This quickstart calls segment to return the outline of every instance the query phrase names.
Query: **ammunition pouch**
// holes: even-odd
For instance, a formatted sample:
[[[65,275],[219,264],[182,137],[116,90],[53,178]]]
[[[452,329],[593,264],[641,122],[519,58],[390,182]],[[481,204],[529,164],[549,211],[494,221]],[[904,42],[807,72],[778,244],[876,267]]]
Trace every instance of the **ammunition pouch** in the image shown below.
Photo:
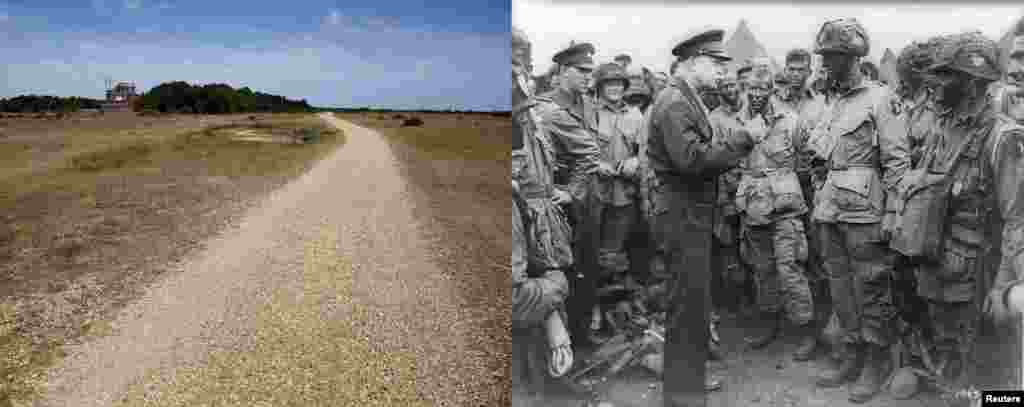
[[[933,263],[942,261],[945,257],[945,241],[952,179],[945,174],[929,173],[922,169],[908,171],[907,177],[914,182],[906,192],[904,204],[890,242],[890,247],[911,259]]]
[[[745,213],[748,223],[758,225],[771,223],[773,214],[779,215],[791,212],[805,211],[807,208],[799,178],[794,171],[787,169],[779,169],[775,170],[757,170],[747,171],[737,190],[736,206],[739,211]]]

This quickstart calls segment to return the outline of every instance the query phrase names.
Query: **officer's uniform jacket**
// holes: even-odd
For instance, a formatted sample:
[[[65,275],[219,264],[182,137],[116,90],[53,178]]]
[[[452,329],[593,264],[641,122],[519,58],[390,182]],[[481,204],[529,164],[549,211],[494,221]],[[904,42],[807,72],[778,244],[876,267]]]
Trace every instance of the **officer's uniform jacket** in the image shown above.
[[[695,205],[705,205],[709,207],[715,203],[716,177],[735,166],[748,149],[748,140],[725,138],[713,141],[713,129],[704,106],[695,90],[683,80],[674,77],[671,85],[663,90],[650,108],[651,117],[648,126],[648,143],[647,156],[650,167],[656,173],[652,197],[655,215],[668,210],[668,199],[670,195],[675,196],[685,207],[682,222],[710,225],[710,219],[701,219],[697,216],[692,216],[696,211]]]
[[[638,152],[638,136],[643,120],[643,116],[638,109],[623,103],[614,105],[602,100],[595,101],[596,140],[601,151],[600,159],[612,168],[617,168],[619,164],[631,157],[635,157]],[[618,175],[613,177],[605,179],[598,178],[595,192],[602,203],[615,206],[626,206],[636,203],[638,184],[636,179]]]
[[[767,117],[753,113],[748,109],[743,109],[743,120],[747,129],[757,136],[757,142],[748,156],[741,161],[742,175],[735,197],[737,210],[743,214],[743,222],[749,225],[767,225],[779,220],[803,215],[808,211],[796,170],[798,166],[799,156],[804,141],[798,130],[798,119],[792,112],[782,109],[774,109]]]
[[[590,176],[596,170],[600,152],[594,139],[593,110],[586,108],[585,96],[575,97],[560,87],[547,93],[537,96],[537,115],[539,119],[541,132],[549,141],[554,153],[556,168],[564,168],[566,172],[565,186],[559,186],[570,193],[575,201],[582,201],[586,193]]]
[[[901,207],[896,188],[910,165],[908,132],[905,124],[898,115],[897,99],[889,88],[872,81],[856,78],[848,90],[828,97],[835,99],[827,101],[828,109],[808,140],[808,148],[813,149],[815,156],[827,162],[828,174],[823,186],[816,192],[812,217],[816,222],[831,223],[880,223],[885,213],[897,213]]]

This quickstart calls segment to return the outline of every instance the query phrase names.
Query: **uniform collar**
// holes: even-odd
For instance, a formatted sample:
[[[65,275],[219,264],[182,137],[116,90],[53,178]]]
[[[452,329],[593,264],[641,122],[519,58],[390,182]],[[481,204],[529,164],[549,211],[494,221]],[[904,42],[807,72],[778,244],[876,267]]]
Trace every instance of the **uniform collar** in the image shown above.
[[[547,96],[555,103],[564,108],[581,116],[582,118],[583,106],[583,99],[584,95],[575,95],[571,92],[561,87],[558,87],[550,92]]]

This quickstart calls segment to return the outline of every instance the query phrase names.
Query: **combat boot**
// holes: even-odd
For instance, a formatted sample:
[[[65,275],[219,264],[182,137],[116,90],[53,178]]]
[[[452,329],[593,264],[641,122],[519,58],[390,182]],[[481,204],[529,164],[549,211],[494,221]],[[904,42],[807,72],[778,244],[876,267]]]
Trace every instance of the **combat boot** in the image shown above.
[[[773,312],[769,313],[761,313],[761,317],[760,321],[767,329],[761,334],[747,337],[745,339],[748,345],[753,349],[760,349],[765,347],[777,339],[782,329],[782,320],[778,312]]]
[[[839,361],[828,367],[817,379],[816,383],[818,387],[827,388],[837,387],[846,382],[856,379],[860,372],[864,357],[862,349],[863,346],[859,344],[843,344],[839,346]]]
[[[862,370],[859,378],[850,391],[849,400],[855,403],[864,403],[870,400],[879,393],[890,374],[892,369],[891,357],[887,347],[872,344],[866,345],[866,353],[865,364]]]

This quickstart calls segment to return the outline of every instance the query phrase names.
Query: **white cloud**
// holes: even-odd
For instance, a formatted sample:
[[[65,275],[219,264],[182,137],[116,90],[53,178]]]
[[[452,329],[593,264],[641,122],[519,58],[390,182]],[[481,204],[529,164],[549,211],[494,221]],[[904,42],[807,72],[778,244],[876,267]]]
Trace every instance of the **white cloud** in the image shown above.
[[[142,6],[141,1],[142,0],[125,0],[124,3],[124,7],[128,9],[138,9]]]
[[[578,2],[556,5],[540,0],[514,0],[512,6],[512,24],[526,32],[533,44],[535,68],[539,71],[548,69],[552,55],[571,40],[591,42],[597,47],[597,62],[604,62],[619,53],[629,53],[637,65],[665,69],[672,58],[670,50],[691,27],[711,24],[731,32],[742,18],[746,19],[754,34],[772,56],[780,60],[789,49],[797,47],[809,48],[813,37],[824,21],[839,17],[856,17],[863,23],[872,39],[871,59],[877,60],[888,47],[897,53],[912,41],[924,39],[933,35],[979,29],[995,41],[1013,21],[1024,15],[1024,8],[994,4],[987,8],[974,3],[930,5],[903,5],[867,7],[853,4],[817,5],[752,4],[700,5],[672,6],[647,4],[605,6]]]

